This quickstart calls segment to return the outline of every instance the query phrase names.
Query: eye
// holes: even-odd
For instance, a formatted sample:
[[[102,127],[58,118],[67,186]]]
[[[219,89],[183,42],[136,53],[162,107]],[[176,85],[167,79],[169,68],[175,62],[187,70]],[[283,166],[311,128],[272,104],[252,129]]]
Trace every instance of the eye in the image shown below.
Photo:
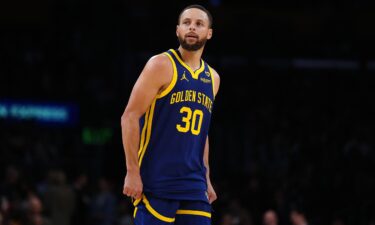
[[[199,21],[199,22],[196,23],[197,26],[204,26],[204,24],[203,23]]]

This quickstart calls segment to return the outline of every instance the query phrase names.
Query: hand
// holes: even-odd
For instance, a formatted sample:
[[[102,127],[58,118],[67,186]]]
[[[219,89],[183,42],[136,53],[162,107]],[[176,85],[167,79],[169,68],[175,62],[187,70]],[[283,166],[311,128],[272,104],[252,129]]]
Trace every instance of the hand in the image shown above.
[[[208,188],[207,186],[207,191],[208,199],[210,204],[216,200],[217,198],[216,192],[215,191],[210,181],[211,180],[208,180],[207,184]]]
[[[141,198],[143,190],[143,185],[140,174],[139,172],[130,172],[128,171],[125,178],[123,189],[123,194],[134,199],[138,199]]]

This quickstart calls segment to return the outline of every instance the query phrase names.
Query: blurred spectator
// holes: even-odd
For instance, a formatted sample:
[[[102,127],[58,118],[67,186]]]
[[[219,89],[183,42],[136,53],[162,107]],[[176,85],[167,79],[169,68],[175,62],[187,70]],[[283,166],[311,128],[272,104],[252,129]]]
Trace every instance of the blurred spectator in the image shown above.
[[[223,214],[220,222],[220,225],[238,225],[239,223],[239,222],[238,218],[237,218],[230,213],[227,212]]]
[[[67,184],[66,177],[65,173],[61,170],[50,170],[48,174],[48,182],[43,198],[45,204],[45,208],[48,209],[49,215],[51,222],[51,224],[56,225],[70,225],[71,218],[75,207],[75,198],[74,193],[71,187]]]
[[[248,210],[243,207],[239,202],[238,199],[231,199],[229,203],[227,208],[224,209],[224,212],[222,216],[220,221],[221,225],[252,225],[253,223],[252,218]]]
[[[332,225],[345,225],[344,221],[340,218],[336,218],[332,221]]]
[[[90,220],[89,224],[104,225],[111,225],[115,224],[116,216],[116,207],[117,205],[116,198],[112,191],[112,185],[107,179],[102,177],[98,181],[98,191],[93,197],[90,208]]]
[[[5,214],[6,214],[10,211],[16,208],[18,208],[21,203],[23,196],[24,192],[22,186],[20,178],[20,173],[19,169],[15,166],[14,165],[10,165],[6,167],[5,172],[5,179],[3,183],[0,183],[0,201],[1,205],[0,211],[1,211]]]
[[[43,208],[41,200],[35,195],[31,194],[28,199],[27,203],[26,214],[27,221],[28,221],[30,225],[52,225],[48,219],[42,214]]]
[[[271,209],[267,210],[263,215],[263,225],[278,225],[278,217],[276,211],[275,211]]]
[[[88,177],[86,173],[80,173],[75,179],[73,183],[73,188],[75,195],[75,205],[74,212],[73,212],[71,224],[74,225],[79,225],[86,224],[87,222],[88,212],[90,200],[89,192],[88,187]]]
[[[305,213],[301,210],[299,209],[292,209],[290,213],[290,218],[292,225],[310,225],[307,220]]]

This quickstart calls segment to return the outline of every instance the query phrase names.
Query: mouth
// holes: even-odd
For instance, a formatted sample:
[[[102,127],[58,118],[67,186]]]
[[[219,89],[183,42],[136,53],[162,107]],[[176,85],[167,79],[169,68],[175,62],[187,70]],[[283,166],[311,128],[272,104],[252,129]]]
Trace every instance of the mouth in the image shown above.
[[[198,35],[197,35],[193,33],[189,33],[184,36],[187,38],[193,38],[198,39]]]

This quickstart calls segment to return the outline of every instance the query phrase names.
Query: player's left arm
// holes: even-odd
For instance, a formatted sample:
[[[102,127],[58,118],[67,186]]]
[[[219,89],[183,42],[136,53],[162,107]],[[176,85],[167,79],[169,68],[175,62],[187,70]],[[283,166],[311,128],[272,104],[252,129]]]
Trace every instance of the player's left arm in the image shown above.
[[[209,202],[211,203],[217,199],[217,195],[214,189],[210,179],[210,175],[209,158],[209,139],[207,135],[204,152],[204,164],[206,168],[206,172],[207,188],[207,193]]]
[[[214,81],[214,95],[216,96],[219,90],[220,84],[220,77],[218,73],[212,68],[211,69],[213,73]]]
[[[207,135],[204,151],[204,164],[206,168],[207,189],[208,199],[210,203],[211,203],[217,199],[217,195],[214,189],[210,179],[210,175],[209,158],[209,138]],[[211,68],[213,73],[214,83],[214,93],[215,97],[218,92],[220,84],[220,78],[218,74],[215,70]]]

